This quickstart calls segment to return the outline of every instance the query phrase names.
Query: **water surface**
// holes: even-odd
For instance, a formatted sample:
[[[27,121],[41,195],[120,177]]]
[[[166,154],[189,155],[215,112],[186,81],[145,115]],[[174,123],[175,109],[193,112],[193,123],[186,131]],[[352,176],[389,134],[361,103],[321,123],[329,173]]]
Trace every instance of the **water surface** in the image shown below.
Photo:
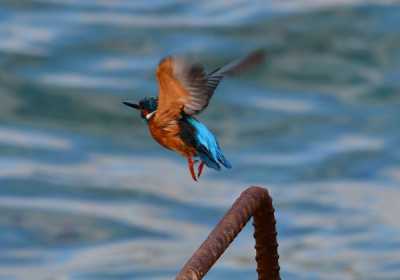
[[[400,223],[398,218],[400,191],[400,93],[400,4],[396,1],[262,1],[206,1],[201,3],[176,1],[27,0],[23,1],[2,0],[0,7],[0,163],[0,279],[171,279],[239,194],[248,185],[265,185],[273,194],[277,215],[283,279],[400,279]],[[122,105],[121,101],[156,94],[155,67],[163,55],[186,53],[194,55],[210,69],[261,46],[268,51],[267,63],[239,78],[223,80],[207,111],[200,117],[216,134],[234,169],[221,172],[206,170],[199,184],[192,182],[184,160],[160,147],[150,139],[145,125],[138,115]],[[207,279],[255,279],[252,228],[248,227],[209,274]]]

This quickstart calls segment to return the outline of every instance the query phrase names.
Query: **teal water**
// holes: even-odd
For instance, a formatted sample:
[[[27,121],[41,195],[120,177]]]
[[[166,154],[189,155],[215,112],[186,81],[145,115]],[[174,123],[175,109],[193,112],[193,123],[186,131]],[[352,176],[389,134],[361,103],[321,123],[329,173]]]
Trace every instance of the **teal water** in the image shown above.
[[[283,279],[400,279],[400,125],[400,2],[394,1],[333,1],[208,1],[199,3],[179,1],[26,0],[22,1],[2,0],[0,6],[0,151],[0,279],[171,279],[202,241],[237,196],[248,185],[266,185],[273,195],[277,215]],[[192,182],[183,159],[159,147],[149,136],[145,125],[139,116],[120,103],[124,99],[135,100],[157,92],[154,70],[161,57],[173,53],[190,53],[212,68],[261,46],[268,51],[267,62],[252,72],[238,78],[224,80],[206,112],[200,117],[217,135],[224,152],[235,168],[221,172],[206,170],[199,184]],[[255,279],[252,229],[248,226],[210,273],[206,279]]]

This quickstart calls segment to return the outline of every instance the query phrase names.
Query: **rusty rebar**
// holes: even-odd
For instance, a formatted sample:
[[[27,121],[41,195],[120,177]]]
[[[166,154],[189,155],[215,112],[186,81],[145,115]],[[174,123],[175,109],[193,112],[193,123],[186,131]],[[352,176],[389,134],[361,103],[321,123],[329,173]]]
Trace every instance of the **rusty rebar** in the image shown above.
[[[277,233],[275,227],[276,223],[274,215],[274,210],[271,197],[266,189],[259,187],[250,187],[242,193],[211,233],[184,266],[177,276],[176,280],[201,280],[224,252],[253,215],[255,231],[254,232],[258,278],[260,280],[280,280],[279,256],[277,251],[278,245],[276,237]]]

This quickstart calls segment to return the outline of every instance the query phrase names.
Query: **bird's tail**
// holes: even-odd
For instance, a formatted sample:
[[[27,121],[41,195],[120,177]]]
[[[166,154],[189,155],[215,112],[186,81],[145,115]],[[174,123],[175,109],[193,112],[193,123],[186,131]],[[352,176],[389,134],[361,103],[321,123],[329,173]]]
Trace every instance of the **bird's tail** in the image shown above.
[[[219,150],[217,157],[218,161],[224,166],[229,169],[233,167],[232,166],[230,162],[226,159],[221,150]]]
[[[232,166],[230,162],[226,159],[221,150],[219,146],[213,147],[210,149],[202,145],[198,147],[197,146],[197,151],[200,158],[206,165],[207,167],[212,168],[216,170],[220,170],[220,164],[221,164],[226,168],[230,169]]]

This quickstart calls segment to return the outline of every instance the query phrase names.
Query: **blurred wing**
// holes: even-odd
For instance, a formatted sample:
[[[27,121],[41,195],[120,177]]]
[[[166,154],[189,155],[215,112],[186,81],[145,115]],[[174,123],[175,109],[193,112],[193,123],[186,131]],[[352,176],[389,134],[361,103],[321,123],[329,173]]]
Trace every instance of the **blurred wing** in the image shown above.
[[[189,62],[182,58],[178,58],[174,60],[174,76],[180,83],[183,87],[187,93],[187,98],[183,108],[185,113],[189,115],[197,114],[207,107],[210,99],[215,89],[222,78],[222,76],[209,77],[201,64],[193,64]]]
[[[183,58],[177,57],[169,57],[161,61],[157,70],[157,76],[160,88],[158,109],[164,110],[173,111],[172,115],[179,113],[183,110],[186,114],[191,115],[197,114],[206,108],[215,90],[225,75],[235,75],[264,60],[264,52],[260,50],[251,53],[244,58],[230,63],[207,74],[201,64],[196,64],[190,63]],[[179,108],[179,112],[176,112],[177,108]],[[174,105],[174,109],[170,108]]]
[[[175,120],[179,118],[184,106],[187,101],[189,97],[188,93],[180,83],[174,76],[174,57],[167,57],[162,60],[158,66],[156,73],[159,85],[159,91],[157,111],[156,110],[155,118],[160,125],[167,125],[170,120]]]
[[[266,56],[265,51],[262,49],[258,49],[250,53],[245,57],[234,61],[222,67],[216,69],[208,75],[226,75],[231,76],[236,75],[248,70],[264,61]]]

